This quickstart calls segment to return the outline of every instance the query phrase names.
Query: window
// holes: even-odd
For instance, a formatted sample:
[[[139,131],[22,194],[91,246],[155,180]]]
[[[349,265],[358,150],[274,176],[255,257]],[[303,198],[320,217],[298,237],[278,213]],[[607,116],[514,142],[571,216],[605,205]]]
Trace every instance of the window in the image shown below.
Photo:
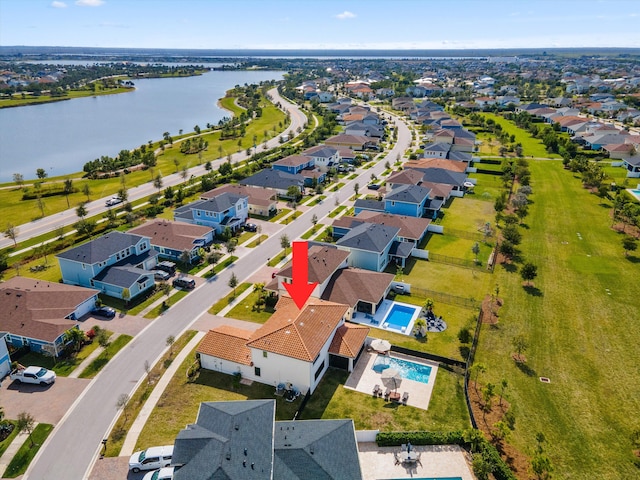
[[[255,376],[260,377],[261,375],[261,371],[260,367],[254,367],[254,372]]]
[[[263,357],[266,358],[267,358],[268,354],[268,353],[267,351],[263,351]]]
[[[324,369],[325,363],[324,359],[323,361],[320,365],[315,372],[314,376],[314,380],[317,380],[318,378],[321,374]]]
[[[86,266],[83,262],[82,267],[82,269],[85,270],[86,268]]]

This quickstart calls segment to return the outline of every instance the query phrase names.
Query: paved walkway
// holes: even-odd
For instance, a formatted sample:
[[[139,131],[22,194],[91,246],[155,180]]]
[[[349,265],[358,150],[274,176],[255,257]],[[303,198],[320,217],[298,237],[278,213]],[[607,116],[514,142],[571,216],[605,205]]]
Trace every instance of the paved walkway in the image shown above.
[[[28,438],[28,431],[23,431],[16,436],[10,445],[9,445],[0,459],[0,477],[4,478],[2,476],[6,470],[10,462],[16,454],[19,449]],[[33,430],[38,424],[36,421],[33,426]]]
[[[68,376],[68,378],[78,378],[84,369],[104,351],[104,348],[99,346],[78,365]],[[112,342],[121,335],[118,333],[114,333],[109,337],[109,341]]]
[[[164,391],[178,369],[186,358],[198,344],[204,336],[205,332],[198,332],[173,360],[170,366],[162,376],[146,401],[136,419],[133,423],[128,432],[120,452],[120,456],[129,456],[133,453],[138,438],[144,426]]]

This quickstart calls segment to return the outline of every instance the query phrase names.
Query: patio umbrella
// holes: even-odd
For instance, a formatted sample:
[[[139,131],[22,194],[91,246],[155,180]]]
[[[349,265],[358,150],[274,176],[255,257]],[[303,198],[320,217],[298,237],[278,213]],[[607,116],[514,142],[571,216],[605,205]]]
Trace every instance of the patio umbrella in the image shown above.
[[[370,345],[372,349],[381,352],[385,352],[390,350],[391,346],[390,342],[386,340],[380,339],[373,339]]]
[[[381,377],[383,384],[389,388],[393,388],[395,391],[400,386],[402,379],[400,372],[394,368],[389,368],[382,371]]]

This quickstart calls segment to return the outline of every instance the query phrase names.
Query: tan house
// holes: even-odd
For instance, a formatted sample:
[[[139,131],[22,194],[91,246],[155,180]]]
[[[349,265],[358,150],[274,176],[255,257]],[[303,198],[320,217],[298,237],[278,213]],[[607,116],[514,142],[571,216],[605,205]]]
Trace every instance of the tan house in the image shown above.
[[[277,211],[277,191],[273,189],[256,187],[247,185],[227,184],[216,188],[202,194],[201,198],[206,200],[217,196],[226,192],[238,195],[244,195],[248,197],[248,208],[250,214],[258,215],[267,217]]]

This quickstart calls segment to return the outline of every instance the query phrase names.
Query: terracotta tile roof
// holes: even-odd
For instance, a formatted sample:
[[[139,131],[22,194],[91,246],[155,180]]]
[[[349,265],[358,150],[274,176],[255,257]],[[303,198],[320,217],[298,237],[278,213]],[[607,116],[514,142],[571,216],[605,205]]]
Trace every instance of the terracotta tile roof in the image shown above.
[[[195,247],[194,240],[203,238],[213,230],[209,227],[189,224],[182,222],[174,222],[160,219],[162,220],[152,220],[142,225],[132,229],[128,232],[151,238],[151,244],[170,248],[182,251],[186,250],[189,251]]]
[[[0,308],[1,322],[0,329],[16,335],[52,342],[63,333],[76,325],[75,321],[65,318],[75,311],[78,306],[98,293],[97,290],[23,277],[15,277],[0,284]]]
[[[366,339],[370,330],[369,327],[347,323],[346,323],[338,328],[329,348],[329,352],[333,354],[351,358],[356,358]]]
[[[467,164],[462,162],[440,158],[424,158],[417,160],[410,160],[406,162],[404,166],[408,169],[415,168],[420,168],[424,169],[429,168],[441,168],[462,173],[466,172]]]
[[[247,343],[253,332],[226,325],[222,325],[208,331],[198,347],[197,351],[200,353],[223,359],[245,365],[251,365],[251,350],[247,347]]]
[[[311,283],[315,282],[322,283],[327,280],[346,259],[349,255],[348,251],[339,249],[332,247],[315,245],[309,248],[308,253],[308,278]],[[289,261],[278,273],[278,275],[287,278],[292,278],[292,265]]]
[[[332,278],[322,294],[322,299],[355,307],[359,301],[377,304],[385,295],[390,285],[394,278],[393,274],[372,271],[350,267],[348,268],[339,270]]]
[[[277,191],[273,189],[267,188],[255,187],[247,185],[227,184],[201,194],[200,198],[205,199],[213,198],[223,193],[232,193],[238,195],[245,195],[249,197],[248,202],[251,205],[255,205],[268,206],[275,202],[277,197]]]
[[[276,311],[264,325],[254,332],[247,344],[248,347],[254,348],[298,359],[312,363],[323,347],[332,336],[348,310],[348,306],[316,299],[311,297],[307,302],[302,310],[299,310],[290,297],[282,296],[276,306]]]

